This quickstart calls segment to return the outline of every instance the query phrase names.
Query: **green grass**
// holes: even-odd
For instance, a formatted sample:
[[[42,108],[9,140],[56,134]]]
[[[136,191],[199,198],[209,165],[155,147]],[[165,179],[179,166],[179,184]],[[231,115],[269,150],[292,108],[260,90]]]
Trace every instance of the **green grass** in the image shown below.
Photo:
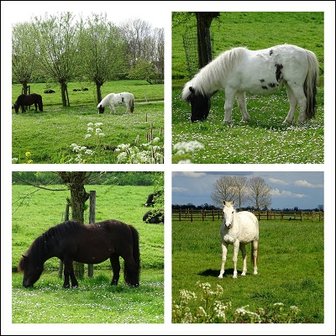
[[[43,273],[32,289],[23,289],[22,284],[22,274],[16,273],[16,268],[22,255],[36,238],[50,227],[62,222],[66,199],[69,195],[69,191],[50,191],[38,189],[30,186],[14,185],[13,191],[12,249],[13,289],[12,297],[13,307],[13,323],[39,323],[46,322],[69,323],[163,323],[164,277],[164,225],[153,225],[145,224],[142,220],[143,215],[148,209],[143,206],[148,194],[153,192],[153,187],[135,186],[94,185],[86,186],[87,191],[96,190],[97,194],[96,205],[96,221],[108,219],[117,219],[132,225],[138,230],[140,238],[141,270],[139,288],[128,288],[124,283],[122,270],[119,284],[116,288],[110,286],[112,275],[109,260],[94,266],[94,278],[79,279],[79,289],[62,289],[63,280],[58,278],[57,269],[60,261],[56,258],[49,259],[45,264]],[[49,186],[58,190],[64,186]],[[85,222],[89,214],[85,213]]]
[[[219,232],[220,223],[215,221],[194,222],[193,223],[173,221],[173,263],[172,267],[173,277],[172,283],[173,301],[178,299],[180,289],[196,290],[196,281],[209,282],[214,288],[218,283],[224,288],[224,302],[231,301],[233,308],[237,308],[248,305],[251,310],[281,302],[287,307],[295,305],[301,310],[300,317],[300,322],[309,323],[324,323],[324,303],[323,274],[324,270],[323,241],[323,222],[318,223],[307,221],[300,222],[273,220],[260,221],[260,237],[259,260],[258,264],[259,274],[254,277],[250,260],[248,260],[248,272],[246,277],[241,277],[242,263],[241,252],[238,258],[238,279],[232,279],[232,245],[230,245],[226,264],[226,272],[223,279],[218,279],[221,262],[221,244]],[[247,250],[250,256],[250,245]],[[308,235],[314,233],[310,238]]]
[[[317,55],[320,65],[320,83],[318,89],[316,118],[304,125],[287,126],[282,124],[290,106],[284,89],[272,96],[247,96],[247,107],[252,120],[246,124],[241,124],[241,114],[236,104],[233,110],[233,127],[223,125],[222,121],[224,117],[224,93],[217,93],[211,100],[211,109],[206,122],[190,123],[190,105],[181,100],[182,87],[189,78],[182,35],[195,31],[196,21],[194,15],[180,14],[173,16],[172,43],[172,145],[182,142],[188,142],[196,140],[204,145],[204,149],[182,154],[173,150],[172,160],[174,164],[182,160],[189,160],[193,163],[259,163],[263,164],[282,163],[324,163],[324,95],[323,80],[324,58],[323,13],[251,12],[247,13],[232,12],[220,14],[220,18],[212,21],[211,30],[214,56],[232,47],[243,46],[253,49],[263,49],[277,44],[292,43],[311,50]],[[188,47],[191,54],[196,45],[191,43]]]
[[[12,157],[18,159],[17,163],[28,163],[28,159],[35,163],[76,163],[76,154],[69,146],[74,143],[94,151],[93,155],[82,156],[80,163],[117,163],[117,154],[115,150],[119,144],[130,144],[134,146],[139,146],[146,143],[150,140],[148,136],[160,138],[158,145],[163,154],[164,133],[163,128],[164,123],[163,110],[163,85],[150,85],[143,81],[119,81],[106,83],[103,87],[103,96],[110,92],[120,92],[126,90],[134,93],[136,100],[134,114],[125,114],[125,106],[118,106],[116,114],[110,114],[108,110],[103,114],[97,114],[95,92],[94,85],[85,85],[90,91],[72,92],[71,87],[82,88],[82,83],[69,83],[69,91],[70,107],[64,108],[61,104],[61,98],[56,85],[51,87],[56,90],[56,94],[43,94],[46,84],[31,84],[31,91],[42,94],[44,103],[44,112],[35,113],[34,108],[25,114],[12,112]],[[87,132],[87,125],[89,123],[102,123],[101,128],[105,136],[101,138],[95,136],[85,139]],[[13,85],[13,102],[21,92],[21,85]],[[30,157],[25,156],[27,152],[31,153]]]

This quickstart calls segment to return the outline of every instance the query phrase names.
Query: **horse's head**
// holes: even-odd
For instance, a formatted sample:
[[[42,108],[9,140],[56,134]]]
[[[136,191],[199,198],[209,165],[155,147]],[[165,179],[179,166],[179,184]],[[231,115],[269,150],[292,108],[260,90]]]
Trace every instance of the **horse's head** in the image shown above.
[[[234,215],[236,211],[233,206],[234,205],[234,201],[223,201],[223,206],[224,204],[223,211],[224,223],[227,228],[229,229],[232,227],[233,223]]]
[[[202,121],[206,120],[209,113],[210,107],[210,97],[207,96],[197,91],[194,87],[189,84],[188,82],[184,88],[182,95],[182,98],[191,104],[191,121],[193,122],[198,121]]]
[[[18,113],[19,109],[19,106],[17,102],[13,104],[13,107],[15,111],[15,113]]]
[[[97,106],[98,110],[99,115],[100,114],[104,113],[104,109],[106,109],[100,104]]]
[[[18,269],[24,273],[23,280],[23,286],[27,288],[28,287],[32,287],[35,282],[39,279],[43,271],[43,264],[41,265],[34,263],[30,256],[27,256],[23,255],[21,259],[19,264]]]

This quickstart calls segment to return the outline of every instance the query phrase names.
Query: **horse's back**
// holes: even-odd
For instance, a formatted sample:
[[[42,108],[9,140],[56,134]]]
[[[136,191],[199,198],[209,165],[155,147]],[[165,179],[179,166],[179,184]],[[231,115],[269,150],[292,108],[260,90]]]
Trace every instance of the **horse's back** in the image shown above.
[[[242,211],[237,213],[239,220],[239,226],[240,236],[241,234],[240,240],[243,242],[249,242],[253,240],[258,240],[259,238],[259,225],[257,217],[252,213],[248,211]]]

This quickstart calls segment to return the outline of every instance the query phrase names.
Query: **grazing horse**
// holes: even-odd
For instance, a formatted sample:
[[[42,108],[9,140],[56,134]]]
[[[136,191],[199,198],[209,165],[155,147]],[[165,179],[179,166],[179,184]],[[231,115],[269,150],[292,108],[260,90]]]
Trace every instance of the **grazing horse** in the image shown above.
[[[153,193],[151,193],[148,195],[146,203],[144,205],[145,207],[154,206],[155,203],[157,198],[161,196],[163,193],[163,191],[161,190],[158,191]]]
[[[23,287],[31,287],[40,277],[42,273],[45,261],[53,257],[57,257],[64,262],[64,288],[70,287],[69,277],[70,278],[72,287],[78,287],[78,283],[74,273],[73,265],[73,261],[91,264],[97,264],[102,262],[109,258],[112,266],[113,276],[111,284],[118,285],[120,268],[119,257],[121,256],[124,260],[124,271],[125,281],[129,286],[139,287],[140,258],[139,245],[139,236],[137,230],[132,226],[116,220],[107,220],[93,224],[86,225],[73,221],[67,221],[51,228],[35,239],[27,252],[23,255],[18,268],[24,272],[23,281]]]
[[[164,214],[162,209],[160,210],[155,211],[150,211],[152,210],[146,212],[143,217],[143,221],[146,223],[153,224],[157,224],[164,223]]]
[[[39,111],[43,111],[43,107],[42,96],[38,94],[34,93],[33,93],[29,95],[27,95],[21,94],[17,99],[14,105],[15,112],[18,113],[20,106],[23,113],[24,111],[25,113],[25,106],[30,106],[34,104],[35,108],[35,111],[37,111],[37,105],[39,109]]]
[[[242,121],[247,122],[250,118],[246,106],[245,92],[260,95],[273,93],[283,85],[286,87],[290,108],[284,123],[292,124],[294,120],[294,114],[297,104],[299,105],[299,113],[298,122],[301,123],[314,117],[316,109],[316,85],[319,74],[319,66],[316,56],[313,52],[294,45],[284,44],[261,50],[249,50],[242,47],[234,48],[224,52],[200,70],[184,87],[182,93],[182,98],[191,104],[191,122],[205,120],[209,114],[210,106],[210,97],[219,90],[224,90],[225,94],[224,115],[224,123],[228,124],[232,123],[232,111],[235,96],[242,114]]]
[[[223,222],[221,226],[220,232],[222,240],[222,261],[220,273],[218,277],[222,278],[225,271],[225,266],[227,255],[227,248],[229,244],[233,244],[234,249],[233,254],[233,261],[234,265],[233,278],[237,278],[237,261],[239,249],[242,251],[243,261],[243,269],[242,276],[245,276],[247,271],[246,254],[245,245],[251,241],[251,251],[254,269],[254,274],[257,274],[257,261],[258,253],[259,231],[259,226],[257,218],[253,213],[246,211],[237,212],[233,206],[234,202],[224,201],[223,216]]]
[[[134,109],[134,103],[135,99],[133,94],[128,92],[123,92],[121,93],[111,93],[104,97],[101,102],[97,105],[98,113],[104,113],[104,110],[106,106],[110,107],[111,112],[116,113],[115,106],[123,103],[126,107],[126,112],[130,112],[133,113]]]

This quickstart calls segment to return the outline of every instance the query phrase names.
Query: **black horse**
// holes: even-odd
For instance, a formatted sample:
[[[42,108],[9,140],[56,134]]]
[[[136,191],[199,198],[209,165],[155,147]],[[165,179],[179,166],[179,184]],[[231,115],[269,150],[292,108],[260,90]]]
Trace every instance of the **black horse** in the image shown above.
[[[159,191],[152,193],[148,195],[146,203],[143,205],[147,207],[151,206],[154,206],[155,203],[157,198],[161,196],[163,193],[163,191],[159,190]]]
[[[140,263],[139,236],[137,230],[132,226],[116,220],[107,220],[93,224],[86,225],[73,221],[68,221],[55,226],[45,232],[34,241],[28,250],[22,257],[19,264],[18,269],[24,273],[23,282],[23,287],[32,287],[42,274],[45,261],[53,257],[57,257],[64,262],[64,288],[70,287],[69,279],[70,277],[72,287],[78,287],[78,283],[74,273],[73,265],[73,261],[82,263],[95,264],[100,263],[109,258],[112,266],[113,275],[111,285],[118,285],[120,266],[119,257],[121,256],[124,260],[124,272],[125,282],[129,285],[135,287],[139,286]]]
[[[24,111],[25,113],[25,106],[30,106],[34,104],[35,108],[35,111],[37,111],[37,105],[39,109],[39,111],[43,111],[43,107],[42,96],[38,94],[34,93],[33,93],[29,95],[27,95],[21,94],[17,99],[14,105],[15,112],[18,113],[20,106],[23,113]]]
[[[144,214],[143,219],[144,222],[150,224],[157,224],[164,223],[164,215],[163,210],[157,210],[151,211],[152,210],[148,211]]]

